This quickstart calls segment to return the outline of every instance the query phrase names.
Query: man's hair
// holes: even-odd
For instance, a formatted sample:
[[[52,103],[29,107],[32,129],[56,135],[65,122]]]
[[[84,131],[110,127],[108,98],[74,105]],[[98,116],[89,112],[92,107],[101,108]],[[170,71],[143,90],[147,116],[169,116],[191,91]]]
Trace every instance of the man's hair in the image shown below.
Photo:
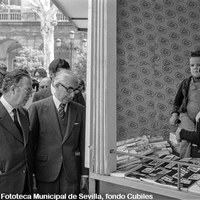
[[[47,73],[45,69],[43,68],[38,68],[34,71],[33,75],[36,76],[34,75],[38,72],[40,76],[40,77],[44,77],[42,78],[47,77]]]
[[[3,71],[5,73],[7,70],[7,66],[5,64],[1,63],[0,64],[0,71]]]
[[[69,70],[64,70],[66,71],[61,71],[57,73],[56,74],[54,81],[54,85],[58,85],[57,84],[65,82],[69,77],[73,79],[75,85],[76,84],[78,87],[78,79],[76,75],[71,71]]]
[[[64,69],[69,70],[71,69],[69,64],[66,60],[59,58],[57,59],[55,59],[50,63],[49,68],[49,72],[54,73],[52,74],[56,74],[59,70],[60,69]]]
[[[23,77],[27,77],[27,78],[31,79],[31,78],[27,72],[23,70],[19,69],[16,69],[12,71],[7,73],[3,81],[2,88],[3,93],[4,93],[8,92],[10,87],[13,85],[17,85]]]
[[[0,64],[0,88],[2,88],[2,86],[3,80],[7,72],[6,73],[7,69],[7,66],[5,64],[1,63]]]
[[[191,57],[200,57],[200,50],[196,50],[198,51],[191,52]]]
[[[0,88],[2,88],[3,78],[4,80],[5,75],[4,74],[0,72]]]
[[[82,79],[79,79],[79,86],[83,88],[82,89],[84,92],[86,90],[85,83]]]
[[[37,92],[38,90],[39,86],[39,82],[35,79],[32,79],[32,88],[36,90]]]

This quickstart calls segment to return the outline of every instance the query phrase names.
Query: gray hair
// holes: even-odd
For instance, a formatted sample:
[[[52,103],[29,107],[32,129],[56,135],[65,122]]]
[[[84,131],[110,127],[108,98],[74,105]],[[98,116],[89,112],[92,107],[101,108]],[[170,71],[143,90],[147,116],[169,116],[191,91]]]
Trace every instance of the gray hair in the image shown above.
[[[27,78],[31,79],[31,78],[27,71],[22,69],[15,69],[15,70],[8,72],[5,77],[3,81],[2,89],[4,93],[8,92],[11,86],[13,85],[17,85],[23,77],[27,77]]]
[[[63,83],[67,81],[66,80],[70,78],[72,80],[73,84],[77,85],[78,87],[78,78],[72,71],[66,70],[62,70],[58,72],[57,72],[53,82],[54,87],[55,86],[59,83]]]

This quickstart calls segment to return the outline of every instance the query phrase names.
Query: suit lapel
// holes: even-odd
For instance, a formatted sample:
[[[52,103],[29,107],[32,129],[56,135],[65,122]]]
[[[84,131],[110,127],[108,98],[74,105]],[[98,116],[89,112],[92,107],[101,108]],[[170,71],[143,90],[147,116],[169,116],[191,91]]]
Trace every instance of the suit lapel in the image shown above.
[[[77,111],[76,109],[71,102],[69,102],[67,108],[66,114],[67,120],[67,126],[66,131],[64,136],[63,141],[64,142],[67,140],[70,135],[72,129],[74,125],[77,115]]]
[[[1,126],[2,126],[11,134],[18,140],[23,143],[23,139],[19,131],[15,125],[12,119],[7,111],[1,102],[0,103],[0,122]]]
[[[62,142],[62,135],[60,127],[58,118],[57,114],[57,110],[53,101],[52,95],[49,99],[48,97],[48,101],[46,105],[45,104],[46,108],[46,115],[48,118],[49,123],[53,128],[60,139]]]

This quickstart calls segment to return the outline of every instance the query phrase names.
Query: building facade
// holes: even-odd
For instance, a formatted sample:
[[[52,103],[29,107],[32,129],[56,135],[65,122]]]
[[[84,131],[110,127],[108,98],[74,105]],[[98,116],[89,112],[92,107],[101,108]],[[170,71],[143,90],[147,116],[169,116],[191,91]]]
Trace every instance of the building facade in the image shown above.
[[[40,29],[40,17],[34,12],[26,11],[27,2],[24,0],[3,0],[4,5],[8,5],[7,9],[3,8],[3,6],[0,6],[0,62],[6,65],[9,71],[13,69],[15,61],[15,57],[18,56],[19,52],[22,47],[28,47],[32,49],[43,50],[43,40]],[[83,31],[78,31],[77,27],[65,16],[61,12],[57,12],[57,25],[55,26],[54,37],[54,41],[58,41],[56,40],[60,38],[61,44],[59,47],[54,44],[54,58],[62,57],[70,62],[74,47],[82,45],[86,38],[87,33]],[[70,38],[70,32],[74,31],[74,35],[73,42]],[[17,7],[12,6],[19,6],[18,10]],[[21,6],[24,10],[20,9]]]

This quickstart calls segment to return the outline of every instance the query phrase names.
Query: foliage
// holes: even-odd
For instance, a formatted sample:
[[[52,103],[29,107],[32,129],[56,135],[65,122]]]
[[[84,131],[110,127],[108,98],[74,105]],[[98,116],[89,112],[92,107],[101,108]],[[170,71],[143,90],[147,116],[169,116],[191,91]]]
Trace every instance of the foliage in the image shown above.
[[[85,45],[84,44],[81,48],[79,47],[75,47],[74,50],[73,59],[74,57],[73,67],[74,73],[81,79],[85,82],[86,82],[86,76],[87,60],[87,49]]]
[[[25,69],[32,74],[33,71],[38,68],[43,66],[43,61],[44,59],[43,52],[39,50],[32,49],[27,47],[23,47],[19,52],[19,56],[16,56],[15,59],[15,68],[21,69]]]

